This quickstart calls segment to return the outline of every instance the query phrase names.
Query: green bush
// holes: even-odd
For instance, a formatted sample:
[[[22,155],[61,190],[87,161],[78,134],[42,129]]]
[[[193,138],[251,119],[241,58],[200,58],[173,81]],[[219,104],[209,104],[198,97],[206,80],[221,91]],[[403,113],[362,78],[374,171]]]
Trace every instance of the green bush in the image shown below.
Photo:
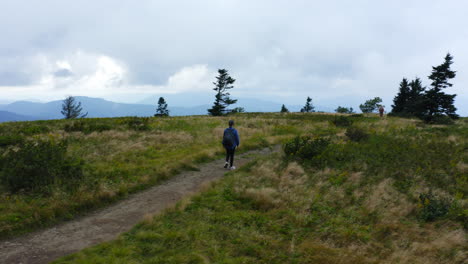
[[[85,127],[85,125],[83,121],[73,121],[75,122],[65,124],[64,129],[67,132],[83,132]]]
[[[451,206],[451,202],[449,200],[437,197],[430,192],[428,193],[423,193],[419,195],[419,205],[420,209],[419,215],[422,220],[427,221],[433,221],[437,219],[446,216],[449,211]]]
[[[127,124],[128,128],[138,131],[142,131],[149,130],[150,128],[149,124],[150,118],[146,117],[130,117],[124,122]]]
[[[353,123],[353,121],[347,117],[343,116],[335,116],[335,119],[331,121],[332,123],[333,124],[338,127],[348,127],[352,125]]]
[[[351,140],[357,142],[363,141],[368,139],[369,138],[369,134],[367,132],[360,128],[356,127],[350,127],[346,129],[345,135]]]
[[[435,116],[431,119],[430,120],[426,120],[427,123],[433,124],[450,125],[454,124],[454,120],[449,117],[444,115],[439,115]]]
[[[22,136],[18,135],[0,135],[0,147],[3,147],[11,145],[15,145],[20,143],[24,141],[24,139]]]
[[[309,136],[303,137],[298,136],[293,139],[285,144],[283,148],[287,158],[296,158],[304,160],[311,159],[316,156],[322,153],[327,147],[330,143],[329,139],[321,137],[315,138],[307,137]]]
[[[88,134],[94,132],[102,132],[107,130],[111,130],[112,128],[111,126],[106,124],[94,122],[90,122],[86,123],[85,121],[76,121],[69,124],[65,124],[64,129],[67,132],[82,132],[86,134]]]
[[[50,131],[49,127],[45,126],[38,125],[34,125],[32,126],[28,126],[20,130],[19,132],[24,134],[25,135],[33,135],[37,134],[46,133],[50,132]]]
[[[113,129],[112,128],[110,125],[97,123],[90,123],[85,129],[85,133],[97,132],[101,132],[109,130]]]
[[[8,150],[2,159],[0,171],[0,181],[10,192],[14,193],[21,190],[28,191],[41,191],[46,187],[55,183],[63,185],[72,184],[83,177],[83,161],[67,156],[67,145],[66,141],[56,142],[52,140],[43,140],[39,141],[27,141],[20,144],[16,150]]]

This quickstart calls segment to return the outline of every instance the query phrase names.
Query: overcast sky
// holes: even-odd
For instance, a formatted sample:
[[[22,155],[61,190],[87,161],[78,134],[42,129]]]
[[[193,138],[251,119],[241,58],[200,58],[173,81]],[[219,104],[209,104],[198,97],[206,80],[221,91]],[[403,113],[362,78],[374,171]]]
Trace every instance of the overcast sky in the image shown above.
[[[233,96],[261,98],[292,104],[303,104],[308,95],[318,104],[324,102],[350,106],[365,99],[380,96],[389,109],[402,78],[420,77],[425,85],[429,85],[427,78],[433,66],[440,64],[448,51],[454,56],[453,70],[457,70],[457,76],[453,81],[454,86],[445,92],[458,94],[456,102],[460,114],[468,116],[468,29],[468,1],[430,1],[362,1],[236,0],[100,1],[40,1],[0,0],[0,102],[29,99],[45,101],[62,98],[67,95],[82,95],[126,102],[136,102],[153,94],[184,93],[189,92],[210,93],[218,68],[226,68],[236,80]]]

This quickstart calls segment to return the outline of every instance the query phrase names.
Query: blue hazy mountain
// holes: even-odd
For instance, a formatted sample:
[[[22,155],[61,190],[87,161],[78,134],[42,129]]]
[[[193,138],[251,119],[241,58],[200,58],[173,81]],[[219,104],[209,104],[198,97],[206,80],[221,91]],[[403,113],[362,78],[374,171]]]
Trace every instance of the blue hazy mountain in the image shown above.
[[[79,96],[75,96],[76,101],[81,103],[84,113],[88,112],[88,117],[110,117],[133,116],[153,116],[156,110],[156,103],[152,104],[148,102],[156,102],[158,97],[154,96],[137,104],[112,102],[104,99]],[[14,118],[11,114],[17,114],[15,118],[19,121],[23,120],[56,119],[64,118],[61,113],[62,100],[58,100],[45,103],[32,102],[26,101],[19,101],[5,105],[0,105],[0,111],[5,111],[11,113],[6,119],[7,114],[5,114],[5,121],[9,121]],[[189,115],[207,115],[207,109],[211,107],[211,98],[201,100],[191,95],[187,96],[177,95],[172,96],[164,96],[169,106],[170,115],[174,116]],[[237,104],[230,107],[242,107],[248,112],[279,112],[282,104],[263,100],[248,98],[239,98]],[[298,111],[302,106],[292,105],[286,105],[290,111]],[[331,111],[324,107],[317,106],[316,111]]]
[[[0,111],[0,122],[20,121],[26,121],[37,120],[40,118],[35,117],[22,115],[6,111]]]
[[[154,95],[140,101],[137,103],[155,105],[160,96],[164,97],[169,106],[173,106],[185,108],[197,107],[201,106],[205,107],[205,112],[199,114],[206,114],[206,110],[212,106],[214,99],[214,94],[208,93],[185,93],[183,94],[176,94]],[[238,99],[237,103],[231,106],[231,108],[236,107],[243,107],[248,112],[279,112],[283,103],[259,99],[238,97],[234,96],[234,99]],[[318,105],[314,107],[316,111],[332,112],[334,108]],[[293,112],[299,112],[302,106],[285,104],[288,109]]]
[[[130,116],[149,116],[155,113],[155,107],[150,105],[117,103],[98,98],[94,98],[77,96],[75,98],[77,102],[80,102],[84,113],[88,112],[88,117],[107,117]],[[58,100],[45,103],[41,103],[22,101],[15,102],[7,105],[0,106],[0,110],[7,111],[22,115],[33,115],[42,119],[59,119],[64,117],[61,113],[62,100]]]

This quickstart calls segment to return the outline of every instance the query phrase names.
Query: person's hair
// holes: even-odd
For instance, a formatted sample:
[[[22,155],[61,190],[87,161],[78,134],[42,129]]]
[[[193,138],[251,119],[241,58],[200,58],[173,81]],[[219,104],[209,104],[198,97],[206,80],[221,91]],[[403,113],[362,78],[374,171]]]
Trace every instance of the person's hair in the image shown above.
[[[232,127],[234,125],[234,121],[233,120],[229,120],[228,125],[229,123],[229,127]]]

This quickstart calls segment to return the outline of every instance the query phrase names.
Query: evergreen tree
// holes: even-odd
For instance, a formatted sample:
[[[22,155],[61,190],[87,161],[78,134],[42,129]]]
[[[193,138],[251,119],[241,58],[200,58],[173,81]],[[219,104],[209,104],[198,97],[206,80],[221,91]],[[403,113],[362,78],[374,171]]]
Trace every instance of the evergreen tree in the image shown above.
[[[393,101],[395,103],[392,105],[392,109],[391,113],[393,114],[400,115],[405,114],[409,111],[408,110],[407,108],[410,100],[409,95],[410,97],[410,86],[406,78],[403,78],[403,79],[400,84],[399,92],[395,97]]]
[[[217,81],[212,83],[215,85],[214,91],[216,91],[214,106],[210,109],[208,109],[209,114],[213,116],[219,116],[224,114],[228,112],[227,107],[232,104],[236,104],[237,100],[231,99],[228,90],[233,88],[233,84],[236,80],[230,77],[226,69],[219,69],[217,78],[216,76]]]
[[[82,114],[81,111],[82,111],[81,102],[76,103],[74,97],[72,96],[68,96],[67,98],[63,100],[61,113],[64,115],[65,119],[69,119],[82,118],[86,117],[89,113]]]
[[[289,113],[289,111],[285,106],[284,104],[283,104],[280,111],[282,113]]]
[[[364,104],[360,104],[360,108],[363,113],[371,113],[377,109],[378,109],[382,100],[380,97],[375,97],[375,98],[367,100]]]
[[[409,84],[410,89],[408,97],[408,101],[406,107],[406,111],[409,115],[419,117],[421,117],[421,115],[424,111],[425,96],[424,95],[425,87],[423,87],[420,79],[416,77],[416,79],[411,81]]]
[[[164,98],[162,97],[160,97],[158,101],[158,106],[156,112],[157,113],[153,116],[158,117],[169,116],[169,113],[168,106]]]
[[[452,86],[452,84],[448,81],[456,76],[456,72],[451,70],[450,66],[453,62],[453,58],[448,52],[445,57],[445,61],[441,65],[434,67],[431,73],[428,77],[432,82],[431,84],[432,88],[425,92],[425,103],[424,101],[425,110],[422,114],[422,118],[427,122],[432,122],[436,118],[445,115],[453,119],[458,118],[458,115],[455,113],[456,109],[454,105],[454,99],[456,94],[452,95],[446,94],[441,90]]]
[[[304,112],[314,112],[314,108],[315,108],[312,104],[312,99],[309,97],[307,97],[305,106],[299,111]]]

